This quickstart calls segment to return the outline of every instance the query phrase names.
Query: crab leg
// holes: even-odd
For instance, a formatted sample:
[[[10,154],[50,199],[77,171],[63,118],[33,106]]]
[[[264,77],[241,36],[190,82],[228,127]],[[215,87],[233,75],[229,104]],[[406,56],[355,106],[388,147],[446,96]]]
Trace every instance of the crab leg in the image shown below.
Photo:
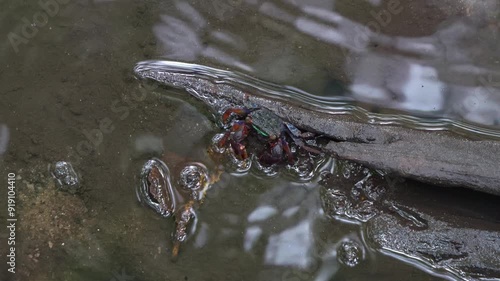
[[[285,139],[282,137],[281,136],[280,140],[282,147],[286,154],[288,158],[289,163],[292,164],[294,163],[293,154],[292,154],[289,146]]]
[[[229,118],[232,114],[236,114],[239,118],[244,118],[253,112],[260,109],[261,108],[248,108],[245,107],[241,108],[230,108],[225,111],[222,116],[222,120],[225,125],[228,122]]]
[[[297,145],[307,151],[316,154],[321,154],[321,150],[320,152],[319,150],[306,145],[303,140],[300,139],[295,137],[292,137],[292,138]]]
[[[248,159],[248,154],[247,154],[245,145],[242,143],[249,133],[249,129],[248,124],[251,124],[251,120],[248,116],[245,120],[239,120],[234,122],[232,126],[230,131],[226,132],[222,138],[218,142],[219,147],[224,146],[230,139],[230,144],[236,156],[243,160]]]
[[[248,156],[245,145],[244,145],[233,140],[231,142],[231,146],[234,152],[239,159],[244,160],[248,158]]]
[[[302,136],[312,137],[310,135],[310,134],[300,132],[300,130],[299,130],[292,125],[288,123],[284,122],[283,124],[282,133],[285,132],[291,137],[295,144],[307,151],[316,154],[322,154],[320,153],[322,152],[317,149],[307,146],[303,140],[302,141]]]
[[[220,148],[224,146],[225,146],[225,145],[231,134],[231,131],[226,131],[228,132],[225,132],[223,137],[218,141],[218,147],[220,147]]]

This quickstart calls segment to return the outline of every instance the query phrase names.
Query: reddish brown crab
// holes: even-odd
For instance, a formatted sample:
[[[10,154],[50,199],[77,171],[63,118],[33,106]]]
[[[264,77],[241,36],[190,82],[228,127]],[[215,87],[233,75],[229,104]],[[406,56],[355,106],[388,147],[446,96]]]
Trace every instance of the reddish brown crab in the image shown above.
[[[302,133],[295,127],[289,123],[283,121],[273,113],[267,109],[255,107],[251,108],[245,107],[240,108],[230,108],[225,111],[222,116],[222,123],[228,124],[232,116],[235,116],[229,129],[218,143],[220,147],[225,146],[228,140],[233,151],[240,160],[244,160],[248,157],[246,141],[248,137],[252,134],[265,143],[265,149],[259,153],[258,159],[261,164],[268,165],[286,162],[294,164],[294,157],[287,140],[288,136],[299,147],[315,154],[321,154],[319,150],[306,145],[303,139],[315,136],[309,133]]]

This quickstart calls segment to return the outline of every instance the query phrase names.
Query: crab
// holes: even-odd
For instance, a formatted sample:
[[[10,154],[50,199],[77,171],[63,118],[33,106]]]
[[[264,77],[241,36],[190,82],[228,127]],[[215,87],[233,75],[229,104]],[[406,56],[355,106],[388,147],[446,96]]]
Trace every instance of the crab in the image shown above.
[[[299,147],[309,152],[320,155],[321,151],[306,145],[304,140],[315,136],[311,133],[303,133],[290,123],[282,121],[279,117],[267,109],[258,107],[242,107],[240,108],[229,108],[225,110],[222,116],[222,120],[223,124],[228,124],[232,119],[232,122],[229,130],[225,132],[218,144],[222,148],[228,141],[228,139],[234,153],[240,160],[244,160],[248,157],[246,141],[249,135],[255,135],[262,140],[267,140],[266,148],[259,154],[258,159],[261,164],[270,165],[281,163],[286,161],[290,164],[294,164],[294,156],[290,148],[287,138],[289,138]]]
[[[196,210],[202,203],[206,192],[214,182],[218,181],[220,175],[223,170],[217,170],[214,174],[209,175],[208,170],[203,164],[195,162],[186,163],[182,160],[183,167],[179,172],[178,168],[182,166],[175,156],[170,155],[162,158],[168,159],[170,165],[179,173],[179,180],[175,182],[172,181],[172,175],[168,166],[162,160],[155,158],[148,161],[143,165],[141,176],[141,182],[137,190],[137,194],[139,201],[155,210],[159,214],[164,217],[175,217],[176,229],[172,236],[173,240],[172,257],[175,261],[178,255],[181,243],[187,239],[189,233],[196,225]]]

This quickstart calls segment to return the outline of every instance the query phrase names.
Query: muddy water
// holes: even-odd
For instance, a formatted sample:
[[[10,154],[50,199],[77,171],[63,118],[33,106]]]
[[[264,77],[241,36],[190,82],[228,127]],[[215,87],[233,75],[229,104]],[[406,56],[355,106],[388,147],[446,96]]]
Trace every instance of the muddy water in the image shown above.
[[[177,2],[81,1],[14,2],[1,4],[0,83],[0,150],[4,179],[9,171],[17,174],[16,275],[2,270],[1,280],[402,280],[434,280],[459,278],[447,273],[447,269],[433,270],[432,264],[407,257],[408,253],[387,255],[380,245],[366,240],[364,224],[350,218],[328,214],[320,188],[333,189],[320,175],[305,183],[286,176],[266,177],[255,173],[241,174],[228,170],[209,192],[200,209],[196,231],[182,247],[177,263],[170,260],[172,220],[162,218],[137,202],[135,191],[141,166],[150,157],[169,152],[186,161],[200,161],[213,169],[214,164],[206,154],[206,148],[214,134],[220,132],[208,110],[181,92],[170,93],[163,89],[144,93],[131,73],[136,62],[148,59],[171,59],[229,68],[275,83],[294,86],[323,97],[346,100],[377,113],[412,114],[419,117],[449,118],[480,126],[484,136],[498,133],[498,9],[496,2],[376,1],[311,1],[306,5],[290,1]],[[81,176],[83,188],[75,195],[57,191],[46,166],[61,160],[70,161]],[[466,207],[459,199],[448,204],[461,210],[460,219],[475,218],[473,227],[497,231],[498,218],[489,216],[495,208],[478,208],[482,199]],[[411,198],[426,198],[431,201],[447,200],[447,194],[428,197],[421,193],[395,200],[413,209],[422,202]],[[6,264],[6,232],[0,232],[2,264]],[[338,163],[330,160],[321,169],[334,173]],[[421,211],[432,214],[439,213],[439,203]],[[346,180],[339,185],[349,190],[354,184]],[[0,200],[5,207],[7,196],[3,190]],[[2,222],[7,212],[1,211]]]

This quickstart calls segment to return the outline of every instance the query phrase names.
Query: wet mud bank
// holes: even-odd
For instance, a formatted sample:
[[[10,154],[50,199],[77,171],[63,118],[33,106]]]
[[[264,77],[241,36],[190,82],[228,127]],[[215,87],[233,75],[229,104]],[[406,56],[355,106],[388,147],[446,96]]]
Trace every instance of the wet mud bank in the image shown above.
[[[285,120],[304,130],[317,133],[331,139],[323,150],[339,158],[355,161],[373,169],[379,169],[395,175],[416,180],[434,185],[469,188],[474,190],[496,195],[500,195],[500,175],[498,165],[500,161],[500,141],[481,139],[471,136],[466,136],[450,131],[425,131],[399,126],[377,125],[360,122],[355,115],[332,114],[310,106],[304,101],[311,96],[294,88],[282,87],[246,76],[212,68],[196,65],[167,61],[150,61],[139,63],[135,69],[135,73],[139,78],[155,80],[163,85],[185,90],[208,105],[214,110],[218,111],[229,106],[236,106],[251,102],[256,106],[266,108]]]

